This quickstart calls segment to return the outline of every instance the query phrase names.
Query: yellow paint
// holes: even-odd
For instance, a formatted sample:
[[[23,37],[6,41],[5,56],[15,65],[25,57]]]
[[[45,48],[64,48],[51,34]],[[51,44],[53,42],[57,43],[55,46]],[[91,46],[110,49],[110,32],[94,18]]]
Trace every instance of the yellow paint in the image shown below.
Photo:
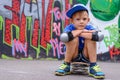
[[[107,0],[105,1],[112,2],[112,0],[111,0]]]
[[[112,0],[109,1],[112,2]]]
[[[34,3],[38,2],[36,0],[32,0],[33,4]]]

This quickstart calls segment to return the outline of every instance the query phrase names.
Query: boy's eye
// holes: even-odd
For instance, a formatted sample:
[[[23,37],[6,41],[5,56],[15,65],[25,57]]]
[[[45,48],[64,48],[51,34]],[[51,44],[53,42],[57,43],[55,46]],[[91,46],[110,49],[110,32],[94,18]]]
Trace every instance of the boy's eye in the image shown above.
[[[86,20],[88,18],[83,18],[83,20]]]
[[[80,20],[78,17],[76,20]]]

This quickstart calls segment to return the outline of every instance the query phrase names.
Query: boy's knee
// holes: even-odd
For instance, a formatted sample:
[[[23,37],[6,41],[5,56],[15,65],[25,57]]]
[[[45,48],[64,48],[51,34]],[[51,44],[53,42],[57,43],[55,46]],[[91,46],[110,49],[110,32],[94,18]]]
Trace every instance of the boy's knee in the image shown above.
[[[89,39],[85,39],[85,43],[96,43],[96,41],[90,40]]]
[[[73,46],[73,45],[77,44],[78,46],[79,41],[78,37],[75,37],[74,39],[68,42],[65,42],[65,44],[68,44]]]

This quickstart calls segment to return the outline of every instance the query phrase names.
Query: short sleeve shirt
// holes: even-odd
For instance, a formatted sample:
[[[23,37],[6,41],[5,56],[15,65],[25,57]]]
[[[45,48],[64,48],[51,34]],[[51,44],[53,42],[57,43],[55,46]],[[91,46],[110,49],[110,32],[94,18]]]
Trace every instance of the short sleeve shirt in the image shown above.
[[[71,25],[66,26],[64,30],[64,32],[69,32],[75,30],[76,30],[76,29],[73,24],[69,24]],[[83,50],[84,46],[84,38],[83,37],[79,37],[79,50]],[[85,29],[88,30],[95,30],[95,28],[91,25],[86,25]]]

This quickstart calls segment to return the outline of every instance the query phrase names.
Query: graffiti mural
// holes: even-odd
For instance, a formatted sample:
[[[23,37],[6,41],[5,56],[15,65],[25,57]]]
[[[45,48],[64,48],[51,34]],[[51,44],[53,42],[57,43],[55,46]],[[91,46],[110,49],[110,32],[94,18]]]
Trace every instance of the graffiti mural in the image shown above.
[[[80,3],[85,4],[88,8],[90,12],[89,14],[91,19],[90,24],[91,24],[105,33],[105,38],[102,42],[98,43],[98,51],[97,49],[98,59],[106,61],[111,60],[116,60],[116,61],[120,60],[120,35],[119,37],[120,31],[119,32],[120,24],[120,12],[119,14],[120,6],[120,1],[118,0],[100,0],[102,1],[94,0],[0,0],[0,58],[4,58],[9,59],[13,58],[20,59],[34,59],[49,58],[56,59],[60,60],[64,58],[64,53],[65,55],[64,48],[64,43],[60,41],[59,37],[63,30],[65,26],[69,24],[70,22],[66,15],[66,11],[75,4]],[[104,6],[103,3],[107,3]]]
[[[64,57],[64,53],[63,48],[64,44],[59,40],[60,33],[61,34],[64,27],[64,25],[66,25],[69,23],[66,18],[65,12],[68,8],[69,10],[69,0],[58,0],[60,1],[54,0],[10,0],[8,4],[7,2],[9,1],[7,0],[4,1],[0,0],[0,2],[2,5],[0,7],[1,7],[0,20],[0,33],[2,34],[0,37],[0,55],[3,59],[4,57],[23,58],[30,58],[28,57],[37,58],[48,58],[48,57],[61,59],[62,58]],[[63,9],[63,5],[64,7],[66,9]],[[65,22],[65,23],[63,22],[64,20]]]

